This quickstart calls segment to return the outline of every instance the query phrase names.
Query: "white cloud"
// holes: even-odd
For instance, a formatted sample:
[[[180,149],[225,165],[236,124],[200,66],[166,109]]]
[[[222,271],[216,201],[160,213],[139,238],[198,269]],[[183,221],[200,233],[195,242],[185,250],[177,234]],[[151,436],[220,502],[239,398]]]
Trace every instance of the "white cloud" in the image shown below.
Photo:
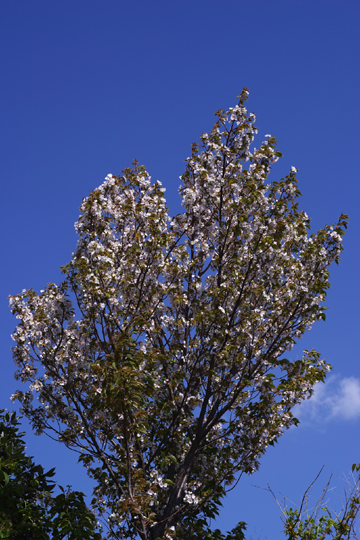
[[[349,377],[340,381],[340,391],[336,399],[332,404],[332,410],[333,416],[337,416],[344,419],[354,419],[360,417],[360,381],[354,377]]]
[[[334,419],[345,420],[355,420],[360,418],[360,379],[353,377],[347,377],[340,379],[335,376],[331,376],[325,384],[319,382],[315,387],[314,395],[310,399],[295,407],[293,411],[294,415],[303,422],[309,421],[314,422],[327,422]]]

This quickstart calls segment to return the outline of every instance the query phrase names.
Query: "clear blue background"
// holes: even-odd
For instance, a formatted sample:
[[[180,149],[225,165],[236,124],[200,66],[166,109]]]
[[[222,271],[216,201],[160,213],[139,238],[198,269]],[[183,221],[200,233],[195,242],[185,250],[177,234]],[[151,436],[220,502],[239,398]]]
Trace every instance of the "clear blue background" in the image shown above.
[[[110,173],[118,174],[136,158],[147,167],[154,180],[162,180],[172,214],[180,210],[177,188],[191,144],[212,127],[215,109],[232,107],[243,86],[250,88],[249,109],[258,116],[258,147],[267,133],[276,136],[284,158],[274,166],[272,178],[280,178],[296,165],[302,196],[301,206],[312,218],[313,229],[335,221],[342,211],[351,215],[341,266],[332,268],[327,323],[318,323],[300,344],[304,348],[316,348],[334,367],[335,378],[326,386],[325,398],[299,411],[301,426],[286,433],[275,448],[269,448],[258,474],[242,479],[228,498],[216,525],[227,531],[241,519],[248,523],[248,537],[278,539],[281,529],[277,506],[269,493],[251,486],[270,487],[297,502],[324,463],[325,467],[319,490],[333,470],[338,493],[342,488],[342,471],[349,472],[352,463],[360,461],[359,392],[341,401],[341,382],[351,376],[359,384],[359,192],[360,4],[357,0],[234,0],[130,1],[111,0],[95,1],[3,0],[0,5],[1,151],[1,347],[0,407],[13,408],[8,396],[20,385],[14,379],[10,335],[17,323],[8,310],[7,296],[31,287],[39,291],[46,283],[61,281],[59,266],[69,261],[77,240],[73,227],[81,200]],[[34,437],[28,429],[28,452],[46,467],[57,466],[57,481],[89,493],[92,485],[73,454],[44,436]]]

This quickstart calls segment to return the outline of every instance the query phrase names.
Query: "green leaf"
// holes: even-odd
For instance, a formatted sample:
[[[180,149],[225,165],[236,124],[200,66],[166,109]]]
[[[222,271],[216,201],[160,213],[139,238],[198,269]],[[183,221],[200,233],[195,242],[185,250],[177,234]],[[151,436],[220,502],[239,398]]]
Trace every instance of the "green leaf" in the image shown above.
[[[2,470],[0,470],[0,474],[4,480],[4,486],[5,486],[9,483],[10,479],[9,475],[4,471]]]

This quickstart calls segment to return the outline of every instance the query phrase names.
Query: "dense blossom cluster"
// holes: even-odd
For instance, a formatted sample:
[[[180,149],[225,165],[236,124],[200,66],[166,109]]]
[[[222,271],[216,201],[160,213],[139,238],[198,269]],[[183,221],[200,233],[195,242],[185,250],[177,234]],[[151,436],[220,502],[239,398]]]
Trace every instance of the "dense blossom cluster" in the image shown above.
[[[270,168],[281,155],[275,148],[275,139],[269,135],[259,149],[250,150],[256,132],[254,115],[248,113],[244,104],[248,93],[244,90],[236,107],[217,113],[218,119],[211,133],[201,135],[201,147],[194,144],[180,187],[185,212],[170,218],[160,181],[153,183],[145,169],[136,164],[119,176],[108,175],[102,185],[83,201],[76,229],[80,238],[71,262],[63,268],[66,280],[59,286],[51,284],[38,295],[32,289],[10,298],[11,308],[21,322],[14,332],[14,356],[20,381],[30,382],[29,390],[15,393],[36,431],[53,430],[66,445],[80,452],[80,458],[97,481],[93,503],[99,513],[108,516],[109,537],[139,534],[143,540],[194,533],[200,514],[207,518],[238,474],[254,472],[267,447],[295,422],[290,409],[310,394],[315,383],[323,379],[329,367],[315,351],[306,352],[303,359],[290,362],[283,356],[324,313],[322,305],[328,286],[328,267],[333,260],[338,262],[346,216],[341,216],[338,223],[309,236],[309,217],[297,207],[298,190],[295,167],[282,181],[267,183]],[[31,401],[35,392],[39,398],[36,405]]]

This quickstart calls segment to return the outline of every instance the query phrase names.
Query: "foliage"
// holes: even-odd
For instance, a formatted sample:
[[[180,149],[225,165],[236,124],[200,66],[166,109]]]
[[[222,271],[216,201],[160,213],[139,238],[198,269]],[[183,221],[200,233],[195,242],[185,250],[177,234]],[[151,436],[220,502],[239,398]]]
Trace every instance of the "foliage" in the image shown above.
[[[51,480],[55,473],[53,468],[46,473],[41,465],[35,465],[31,457],[25,455],[25,444],[21,437],[25,434],[19,432],[18,426],[19,422],[15,412],[9,413],[1,409],[0,414],[0,538],[16,540],[46,540],[50,539],[59,540],[66,538],[70,540],[95,540],[101,537],[94,532],[95,517],[86,506],[81,492],[65,491],[60,485],[61,493],[55,497],[52,494],[56,484]]]
[[[245,540],[245,534],[246,526],[245,522],[239,522],[237,526],[230,531],[228,531],[226,535],[219,530],[220,529],[211,530],[208,525],[207,521],[204,519],[197,519],[195,518],[192,525],[193,533],[188,536],[187,540]]]
[[[337,223],[309,236],[310,220],[306,213],[298,210],[296,168],[280,181],[268,181],[271,166],[279,159],[275,137],[268,136],[258,149],[251,149],[256,129],[254,115],[246,112],[246,88],[235,107],[226,112],[219,110],[214,128],[192,147],[180,189],[185,212],[170,218],[160,181],[153,183],[145,169],[136,163],[118,176],[108,175],[102,185],[83,200],[76,228],[80,239],[71,261],[63,267],[64,281],[61,285],[49,284],[39,295],[30,289],[10,298],[12,311],[21,320],[14,333],[13,357],[18,367],[17,378],[30,384],[29,390],[16,392],[12,399],[18,399],[37,433],[46,430],[56,432],[61,442],[80,453],[80,459],[97,482],[92,505],[108,524],[108,537],[153,539],[168,537],[184,538],[203,533],[230,485],[243,473],[252,474],[269,445],[273,445],[285,430],[297,422],[290,409],[310,395],[316,382],[323,381],[329,368],[316,351],[305,351],[303,358],[291,362],[284,356],[316,321],[325,318],[323,303],[329,284],[328,265],[339,260],[347,216],[341,215]],[[33,393],[38,395],[38,404],[34,406]]]
[[[329,491],[330,479],[317,502],[310,510],[309,505],[309,497],[311,489],[321,472],[319,474],[306,491],[298,508],[294,509],[281,505],[270,488],[269,490],[277,501],[282,513],[282,519],[284,526],[284,532],[289,540],[346,540],[352,538],[358,539],[355,526],[357,517],[360,510],[360,474],[356,479],[352,486],[349,481],[349,489],[345,490],[343,501],[342,508],[339,512],[330,511],[328,506],[324,506],[324,500]],[[353,464],[352,471],[360,472],[360,465]]]

